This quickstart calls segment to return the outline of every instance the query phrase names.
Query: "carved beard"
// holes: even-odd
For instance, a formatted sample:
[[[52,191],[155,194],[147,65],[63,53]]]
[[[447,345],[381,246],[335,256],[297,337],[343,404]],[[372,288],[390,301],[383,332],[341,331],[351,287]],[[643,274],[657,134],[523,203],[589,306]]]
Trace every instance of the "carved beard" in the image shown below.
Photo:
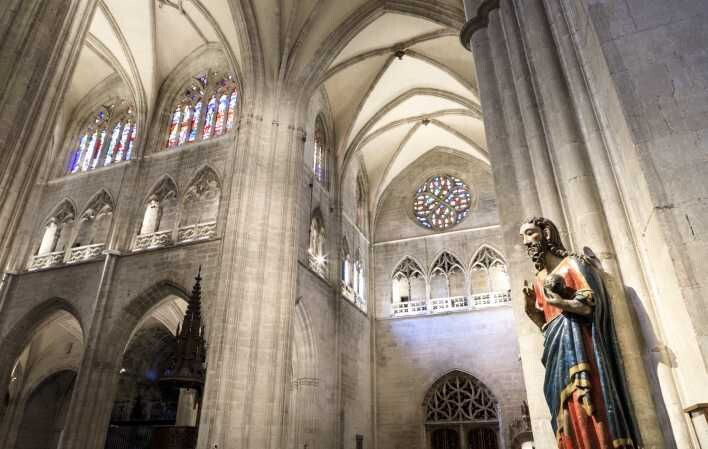
[[[546,240],[542,240],[537,242],[532,243],[527,246],[527,253],[531,258],[534,264],[537,271],[541,271],[545,266],[545,255],[548,250],[548,246]]]

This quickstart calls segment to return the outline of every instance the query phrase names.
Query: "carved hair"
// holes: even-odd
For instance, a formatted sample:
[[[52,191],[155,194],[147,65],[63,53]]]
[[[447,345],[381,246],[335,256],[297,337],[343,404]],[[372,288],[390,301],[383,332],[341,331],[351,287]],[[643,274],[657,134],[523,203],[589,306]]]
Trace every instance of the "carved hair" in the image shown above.
[[[554,255],[561,258],[567,257],[569,253],[564,246],[560,237],[560,234],[557,227],[551,220],[541,217],[533,217],[526,220],[526,224],[531,224],[539,228],[542,232],[547,249]]]

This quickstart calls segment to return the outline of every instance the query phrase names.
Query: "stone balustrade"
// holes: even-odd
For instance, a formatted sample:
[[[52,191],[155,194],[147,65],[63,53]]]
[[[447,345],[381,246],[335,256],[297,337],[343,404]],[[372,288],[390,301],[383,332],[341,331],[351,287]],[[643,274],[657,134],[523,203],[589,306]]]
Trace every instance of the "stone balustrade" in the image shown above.
[[[101,255],[104,249],[105,243],[100,243],[98,244],[88,245],[77,247],[71,249],[69,255],[65,258],[64,263],[70,264],[93,259]]]
[[[31,271],[43,269],[58,265],[62,263],[64,258],[64,251],[58,251],[40,255],[34,256],[31,261],[29,266],[29,270]]]
[[[468,296],[459,296],[440,298],[434,298],[427,300],[411,301],[396,303],[392,305],[394,317],[420,315],[425,315],[451,312],[475,310],[488,307],[509,304],[511,303],[511,294],[509,290],[505,292],[491,292],[476,294]]]
[[[134,249],[136,251],[158,248],[169,246],[173,243],[172,236],[173,230],[166,230],[147,234],[138,235],[135,240]]]
[[[211,222],[201,223],[179,228],[177,235],[177,241],[178,243],[202,240],[214,238],[216,235],[216,221]]]

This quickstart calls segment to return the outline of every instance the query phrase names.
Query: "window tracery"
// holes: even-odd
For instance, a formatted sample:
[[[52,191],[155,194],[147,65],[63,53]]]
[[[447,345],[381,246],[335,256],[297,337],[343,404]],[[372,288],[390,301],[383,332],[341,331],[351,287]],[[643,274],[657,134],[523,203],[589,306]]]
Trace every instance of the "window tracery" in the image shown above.
[[[175,148],[185,144],[220,136],[225,134],[234,127],[237,111],[239,96],[238,86],[233,75],[229,73],[210,70],[193,78],[180,96],[171,110],[166,148]],[[202,121],[202,112],[205,116]]]
[[[361,256],[357,250],[353,266],[353,285],[355,300],[358,304],[365,304],[364,295],[364,271],[363,262]]]
[[[425,300],[426,296],[425,278],[421,267],[411,257],[406,257],[398,265],[392,277],[392,302],[397,303]]]
[[[102,106],[82,128],[76,143],[76,147],[71,151],[67,168],[68,174],[92,170],[96,168],[132,159],[135,141],[137,136],[137,130],[134,109],[126,100],[119,100]]]
[[[426,228],[438,231],[446,230],[460,223],[468,215],[471,204],[471,193],[463,181],[456,177],[448,175],[438,175],[430,178],[418,188],[414,197],[413,210],[417,223]]]
[[[444,251],[438,256],[433,264],[431,271],[431,298],[443,298],[465,296],[465,279],[464,268],[458,259],[447,251]]]
[[[327,162],[328,164],[329,151],[324,124],[322,117],[318,115],[315,122],[314,137],[313,171],[317,180],[323,185],[326,185],[328,173]]]
[[[216,174],[210,167],[205,167],[197,173],[184,194],[180,227],[178,234],[178,242],[189,241],[211,238],[216,235],[216,222],[218,213],[220,194],[220,183]]]
[[[473,257],[471,264],[471,288],[472,292],[486,291],[489,292],[505,292],[511,289],[506,264],[501,254],[487,245],[483,245],[477,251]]]
[[[104,248],[112,220],[114,208],[113,201],[109,194],[104,190],[95,195],[79,218],[78,230],[70,251],[66,258],[66,263],[73,263],[94,258],[100,255]]]
[[[309,263],[311,268],[323,277],[326,277],[326,272],[327,262],[325,250],[326,234],[322,218],[319,209],[316,209],[311,218],[309,233],[309,249],[308,247]]]
[[[454,422],[491,422],[498,421],[498,410],[497,401],[486,386],[473,377],[461,372],[453,372],[438,380],[426,397],[425,408],[426,424],[434,424]]]
[[[64,253],[69,243],[74,225],[76,210],[69,200],[63,200],[55,209],[47,220],[42,230],[42,236],[39,247],[29,266],[30,270],[46,268],[63,263]]]
[[[165,246],[172,243],[172,231],[175,225],[177,213],[177,189],[172,179],[166,176],[155,186],[149,195],[145,203],[145,209],[142,223],[135,244],[136,250]]]

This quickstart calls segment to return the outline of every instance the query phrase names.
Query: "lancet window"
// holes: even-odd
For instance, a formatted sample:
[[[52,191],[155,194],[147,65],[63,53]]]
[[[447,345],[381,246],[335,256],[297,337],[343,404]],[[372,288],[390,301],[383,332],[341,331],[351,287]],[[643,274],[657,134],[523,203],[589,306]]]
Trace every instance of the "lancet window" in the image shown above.
[[[82,128],[74,142],[74,146],[70,154],[66,173],[76,173],[80,171],[89,171],[97,168],[132,159],[137,132],[134,107],[124,100],[119,100],[100,107]]]
[[[406,257],[398,265],[392,277],[392,303],[404,303],[412,301],[426,301],[426,292],[425,277],[421,268],[412,258]]]
[[[313,170],[315,177],[322,185],[326,185],[328,173],[327,174],[328,168],[327,164],[328,160],[329,152],[324,123],[322,117],[318,116],[315,121],[314,138]]]
[[[345,237],[342,244],[342,264],[341,281],[345,292],[353,288],[352,281],[352,259],[349,250],[349,246],[347,241]]]
[[[327,260],[325,250],[326,235],[323,221],[318,208],[313,214],[311,218],[309,234],[309,246],[308,251],[310,267],[319,274],[324,277],[326,277]]]
[[[355,297],[357,301],[363,303],[364,301],[364,268],[362,258],[357,250],[353,266],[353,286]]]
[[[364,228],[366,225],[367,203],[366,198],[366,183],[364,177],[362,173],[357,176],[356,195],[356,204],[357,210],[356,223],[360,228]]]
[[[75,210],[72,204],[68,201],[63,201],[57,208],[47,222],[44,227],[42,239],[38,250],[37,255],[42,256],[50,253],[64,250],[67,245],[68,240],[71,236],[71,231],[73,227],[75,216]]]
[[[472,260],[471,267],[471,278],[470,280],[472,293],[487,292],[507,292],[510,288],[510,284],[506,264],[501,254],[487,245],[484,245],[477,250]]]
[[[431,298],[441,298],[465,296],[465,279],[464,268],[457,258],[448,252],[443,252],[437,258],[433,264],[431,271]]]
[[[170,177],[164,177],[152,190],[146,199],[142,223],[135,244],[135,249],[145,249],[163,246],[172,243],[172,231],[175,227],[178,209],[177,194],[176,186]]]
[[[70,244],[70,240],[72,236],[76,214],[76,210],[69,200],[63,200],[55,209],[42,228],[42,235],[38,250],[28,266],[30,270],[46,268],[63,263],[64,253]]]
[[[211,168],[205,167],[197,173],[184,194],[178,237],[178,241],[189,241],[210,238],[216,235],[216,222],[218,213],[220,194],[220,184],[217,175]]]
[[[101,255],[105,246],[112,221],[114,208],[113,200],[105,190],[102,190],[91,199],[79,218],[78,223],[78,228],[70,250],[65,259],[65,263],[74,263],[95,258]]]
[[[166,148],[175,148],[182,145],[223,135],[234,127],[237,113],[239,98],[239,92],[237,84],[233,75],[225,72],[210,70],[206,72],[195,76],[184,89],[172,108],[170,115]]]

